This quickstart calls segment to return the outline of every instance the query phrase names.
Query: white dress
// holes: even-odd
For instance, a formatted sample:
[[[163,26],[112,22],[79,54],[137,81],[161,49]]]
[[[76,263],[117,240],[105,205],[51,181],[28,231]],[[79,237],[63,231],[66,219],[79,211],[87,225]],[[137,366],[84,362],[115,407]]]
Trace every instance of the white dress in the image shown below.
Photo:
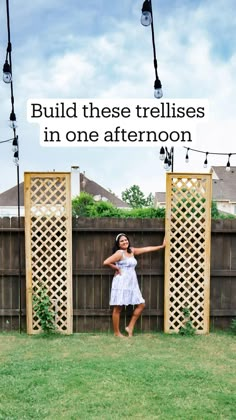
[[[134,256],[129,257],[125,256],[124,251],[120,251],[122,252],[122,259],[115,264],[120,268],[121,274],[114,276],[112,281],[112,285],[110,299],[110,306],[115,305],[119,306],[128,305],[134,305],[142,303],[146,303],[142,296],[139,286],[135,269],[137,262]]]

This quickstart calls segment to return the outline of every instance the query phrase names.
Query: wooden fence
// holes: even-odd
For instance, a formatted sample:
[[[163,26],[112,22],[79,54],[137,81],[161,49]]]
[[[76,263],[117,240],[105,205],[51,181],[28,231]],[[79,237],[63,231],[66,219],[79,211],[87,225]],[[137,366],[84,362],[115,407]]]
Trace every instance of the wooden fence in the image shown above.
[[[72,248],[73,258],[73,332],[112,331],[111,316],[111,309],[109,305],[109,296],[112,278],[112,271],[108,268],[102,266],[103,260],[110,255],[115,235],[120,232],[128,233],[132,244],[139,246],[158,244],[162,242],[164,234],[164,220],[156,219],[79,219],[73,219],[73,244]],[[24,235],[24,221],[22,217],[19,225],[17,218],[1,218],[0,223],[0,331],[26,330],[25,240]],[[211,323],[211,328],[226,328],[236,316],[236,220],[218,220],[212,222],[210,307]],[[164,303],[164,250],[154,253],[145,254],[138,257],[137,272],[143,295],[146,301],[146,307],[142,316],[137,325],[137,329],[144,331],[163,331]],[[132,308],[127,306],[122,315],[122,329],[130,316]]]

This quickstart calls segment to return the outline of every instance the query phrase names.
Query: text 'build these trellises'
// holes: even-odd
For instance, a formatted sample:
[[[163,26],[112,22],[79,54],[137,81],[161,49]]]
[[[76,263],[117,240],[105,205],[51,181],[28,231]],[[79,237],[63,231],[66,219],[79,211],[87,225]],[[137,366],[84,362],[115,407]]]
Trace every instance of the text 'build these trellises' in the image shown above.
[[[155,99],[37,99],[29,99],[27,105],[27,118],[29,122],[39,123],[40,127],[40,145],[48,147],[125,147],[171,146],[190,146],[196,143],[196,125],[208,121],[208,101],[204,99],[171,99],[159,102]]]

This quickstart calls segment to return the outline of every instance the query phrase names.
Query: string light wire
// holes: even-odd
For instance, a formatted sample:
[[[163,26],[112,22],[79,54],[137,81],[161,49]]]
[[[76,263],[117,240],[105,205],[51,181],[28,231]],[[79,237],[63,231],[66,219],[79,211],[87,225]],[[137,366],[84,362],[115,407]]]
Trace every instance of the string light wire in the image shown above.
[[[146,26],[150,26],[151,24],[152,45],[153,49],[153,62],[155,74],[154,89],[154,97],[158,99],[159,99],[163,96],[162,85],[158,75],[158,69],[157,71],[158,66],[156,54],[155,36],[154,31],[153,13],[152,4],[152,0],[145,0],[142,7],[142,12],[141,21],[142,25]]]
[[[21,226],[20,217],[20,192],[19,169],[19,147],[18,136],[16,133],[16,126],[17,128],[16,120],[16,116],[14,106],[14,91],[13,87],[12,66],[12,47],[11,40],[10,21],[9,0],[6,0],[6,9],[7,25],[7,29],[8,43],[6,53],[6,59],[5,63],[3,67],[3,77],[4,82],[10,84],[10,90],[11,110],[9,119],[11,127],[13,131],[13,141],[12,145],[14,149],[14,163],[16,164],[17,172],[17,198],[18,218],[17,216],[18,224],[18,281],[19,303],[19,330],[21,334],[22,328],[22,302],[21,295],[22,291],[21,284],[21,243],[20,230]],[[11,138],[0,143],[4,143],[12,140]],[[6,70],[6,62],[8,65],[8,57],[9,59],[9,65]],[[8,69],[8,74],[4,73]]]
[[[185,161],[186,161],[187,164],[189,161],[189,152],[192,152],[201,153],[205,155],[204,167],[207,167],[208,161],[208,156],[211,155],[228,156],[228,160],[226,166],[226,170],[229,171],[230,171],[230,160],[231,156],[236,155],[236,152],[207,152],[202,150],[194,149],[187,147],[184,146],[185,149],[187,149]]]
[[[0,141],[0,144],[12,141],[14,141],[15,138],[11,138],[6,140]]]

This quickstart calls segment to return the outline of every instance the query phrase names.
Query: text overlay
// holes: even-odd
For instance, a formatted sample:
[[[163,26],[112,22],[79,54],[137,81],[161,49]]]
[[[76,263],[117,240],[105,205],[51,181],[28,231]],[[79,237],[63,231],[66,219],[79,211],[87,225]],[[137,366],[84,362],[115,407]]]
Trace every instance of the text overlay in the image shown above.
[[[40,145],[47,147],[119,147],[176,146],[191,146],[197,143],[196,134],[197,125],[207,121],[209,116],[208,101],[204,99],[171,99],[159,102],[155,99],[57,99],[29,99],[27,103],[27,118],[29,122],[39,123],[40,127]]]

